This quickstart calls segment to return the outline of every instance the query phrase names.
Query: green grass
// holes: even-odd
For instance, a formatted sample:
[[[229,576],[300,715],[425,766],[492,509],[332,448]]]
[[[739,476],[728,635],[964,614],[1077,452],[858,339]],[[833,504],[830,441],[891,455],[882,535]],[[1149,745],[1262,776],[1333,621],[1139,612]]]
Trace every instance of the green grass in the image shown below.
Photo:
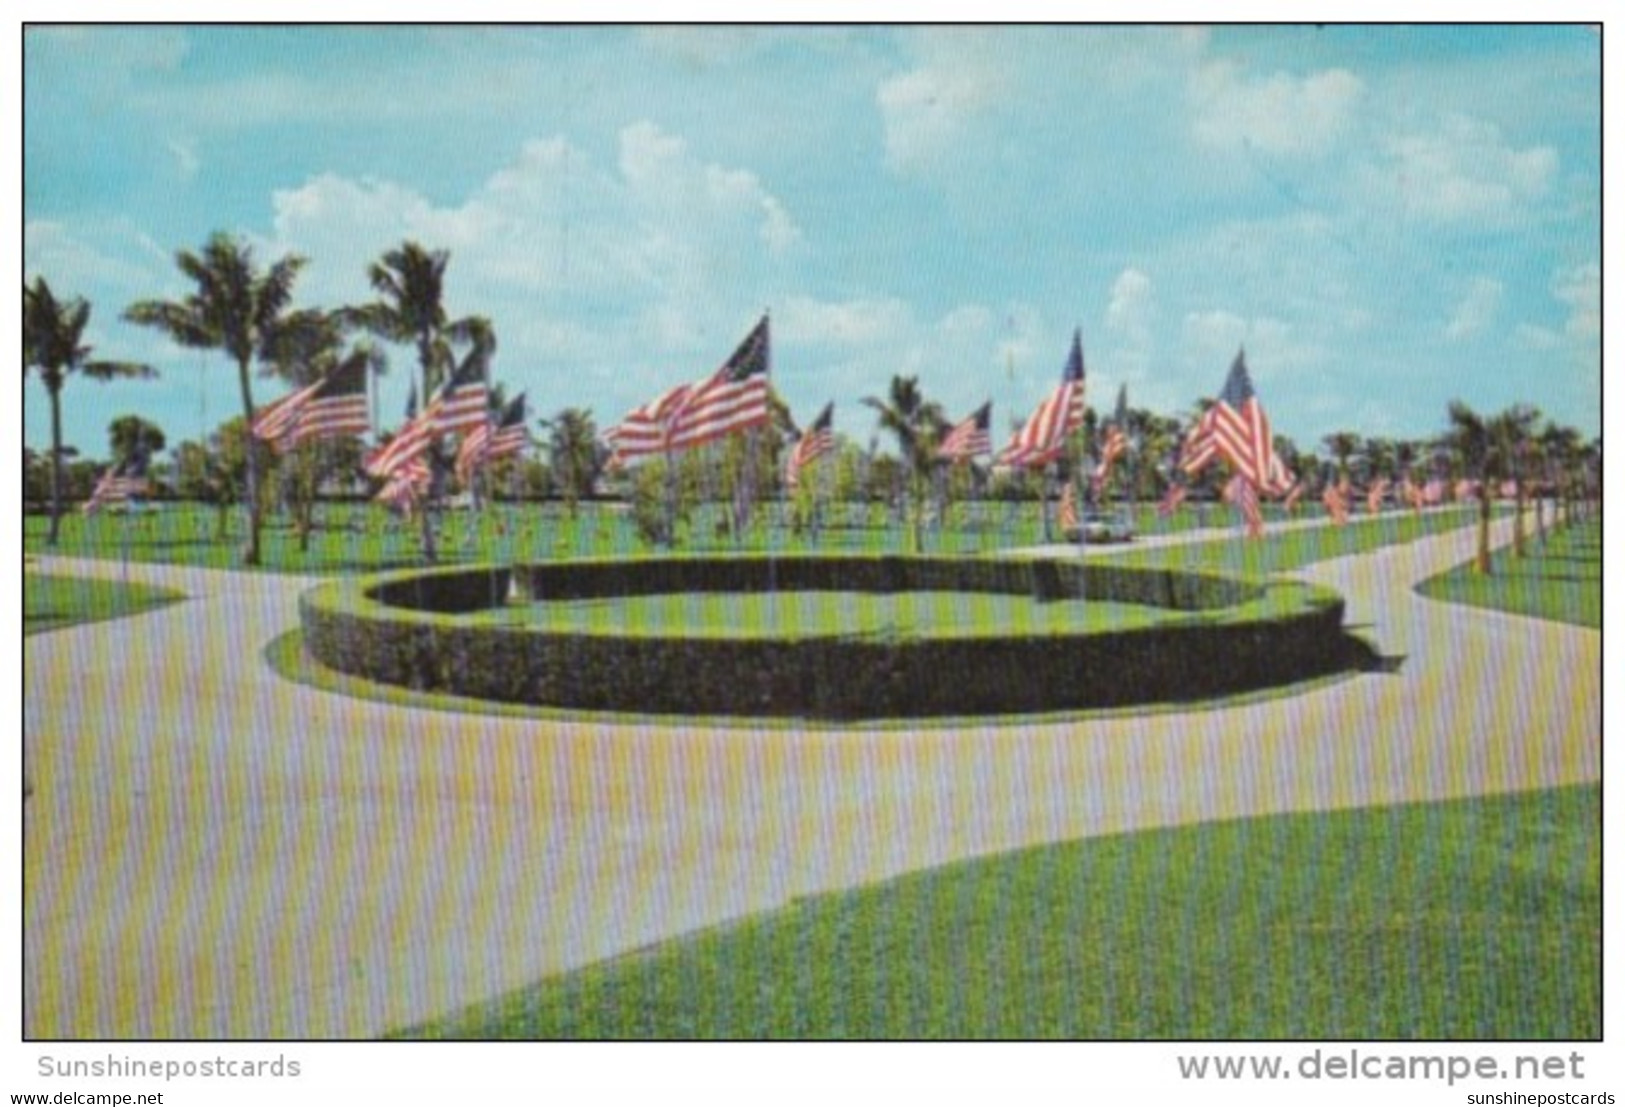
[[[1033,634],[1130,629],[1191,617],[1182,613],[1143,605],[1080,600],[1040,602],[1032,597],[984,592],[914,591],[895,593],[795,591],[770,593],[660,594],[513,604],[468,618],[475,623],[522,626],[556,632],[668,635],[716,639],[753,637],[768,633],[781,640],[836,635],[844,637],[973,637],[994,634]]]
[[[168,605],[186,598],[181,592],[139,584],[29,572],[24,574],[24,635],[30,635],[90,622],[117,618]]]
[[[1408,511],[1311,532],[1273,535],[1256,542],[1238,538],[1231,509],[1207,504],[1162,520],[1149,505],[1134,511],[1142,536],[1190,532],[1204,523],[1227,530],[1210,542],[1170,551],[1128,550],[1112,555],[1142,562],[1259,575],[1446,529],[1466,521],[1463,509],[1414,517]],[[440,538],[441,563],[540,561],[566,557],[671,556],[642,542],[622,505],[588,504],[572,519],[560,505],[499,505],[483,513],[448,512]],[[64,516],[57,554],[240,569],[245,520],[240,509],[228,513],[225,536],[219,536],[217,512],[199,505],[167,504],[141,515]],[[287,519],[274,516],[263,530],[263,571],[320,574],[386,570],[422,565],[418,525],[395,520],[374,504],[323,504],[308,552],[299,550],[297,536]],[[912,553],[910,535],[882,505],[850,504],[830,509],[817,537],[781,524],[778,504],[759,510],[755,525],[742,541],[717,532],[724,508],[703,507],[681,535],[678,556],[741,552]],[[944,525],[925,530],[924,553],[976,555],[1041,544],[1044,537],[1037,503],[954,504]],[[24,518],[24,552],[43,555],[49,520],[38,514]],[[1275,519],[1279,509],[1268,507],[1265,515]]]
[[[1327,525],[1272,532],[1255,541],[1233,536],[1184,546],[1132,549],[1113,555],[1113,560],[1134,565],[1226,573],[1233,576],[1256,578],[1297,569],[1316,562],[1362,553],[1388,545],[1403,544],[1467,526],[1476,516],[1474,507],[1449,507],[1425,512],[1389,511],[1375,517],[1358,516],[1346,526]]]
[[[795,901],[778,910],[586,967],[403,1033],[402,1037],[501,1039],[1596,1039],[1601,1033],[1600,787],[1580,786],[1517,795],[1322,814],[1268,817],[1080,841],[947,866],[870,887]]]
[[[1509,546],[1492,553],[1492,574],[1480,575],[1472,561],[1419,584],[1418,592],[1432,598],[1602,629],[1602,538],[1600,521],[1594,520],[1549,533],[1545,544],[1531,534],[1525,559],[1515,558]]]

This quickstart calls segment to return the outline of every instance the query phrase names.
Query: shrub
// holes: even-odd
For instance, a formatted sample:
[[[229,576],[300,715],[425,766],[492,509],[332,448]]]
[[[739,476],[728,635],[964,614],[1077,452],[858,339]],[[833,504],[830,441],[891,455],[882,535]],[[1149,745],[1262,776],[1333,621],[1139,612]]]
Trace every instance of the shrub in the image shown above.
[[[1342,631],[1343,602],[1335,593],[1298,583],[1263,584],[1169,570],[999,559],[738,556],[702,559],[596,560],[405,573],[323,585],[304,595],[301,605],[307,649],[321,662],[337,670],[390,684],[505,702],[658,714],[775,715],[845,718],[1020,713],[1196,699],[1295,681],[1349,666],[1351,641]],[[860,639],[843,636],[700,638],[608,628],[603,632],[551,632],[539,628],[474,624],[462,616],[502,602],[511,587],[522,596],[559,599],[659,593],[829,589],[882,592],[928,589],[1032,594],[1042,600],[1080,597],[1168,607],[1190,614],[1172,623],[1108,632]]]

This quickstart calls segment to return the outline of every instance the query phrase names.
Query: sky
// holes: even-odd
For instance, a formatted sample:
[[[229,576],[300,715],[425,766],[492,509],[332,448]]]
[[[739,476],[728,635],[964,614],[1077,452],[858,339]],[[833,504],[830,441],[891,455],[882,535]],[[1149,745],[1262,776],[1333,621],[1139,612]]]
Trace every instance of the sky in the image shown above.
[[[833,399],[836,429],[865,445],[877,434],[874,413],[860,402],[907,374],[954,419],[992,399],[998,440],[1058,381],[1074,329],[1082,333],[1089,403],[1108,412],[1125,384],[1131,405],[1179,416],[1218,391],[1239,348],[1276,430],[1313,449],[1330,431],[1417,438],[1438,434],[1453,398],[1489,412],[1523,401],[1590,436],[1601,432],[1601,42],[1580,26],[852,27],[29,27],[23,35],[23,278],[90,301],[94,356],[151,363],[157,381],[105,384],[73,379],[64,390],[64,438],[92,458],[107,456],[107,423],[130,412],[158,422],[174,445],[241,411],[232,364],[119,319],[129,303],[190,292],[173,258],[222,229],[251,244],[261,262],[303,255],[295,306],[329,308],[371,300],[366,266],[407,239],[448,252],[447,311],[490,318],[499,342],[492,375],[543,415],[589,407],[602,428],[669,386],[713,372],[765,311],[771,314],[774,386],[803,424]],[[415,360],[410,348],[392,347],[377,401],[385,429],[399,422]],[[32,380],[25,387],[25,439],[37,449],[50,442],[46,392]],[[255,380],[262,403],[286,391],[280,381]]]

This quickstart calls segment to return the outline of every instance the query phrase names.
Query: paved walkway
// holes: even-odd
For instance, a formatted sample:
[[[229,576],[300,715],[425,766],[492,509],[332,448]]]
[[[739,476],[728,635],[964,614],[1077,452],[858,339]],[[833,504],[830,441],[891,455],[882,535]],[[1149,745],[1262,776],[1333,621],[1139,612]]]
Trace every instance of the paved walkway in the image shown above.
[[[1471,556],[1472,526],[1446,535],[1313,566],[1302,575],[1343,592],[1350,618],[1401,665],[1304,694],[1224,709],[1015,726],[779,729],[547,722],[457,716],[357,701],[292,684],[265,669],[259,651],[295,622],[302,579],[132,564],[129,577],[183,588],[193,599],[155,612],[25,639],[25,761],[36,791],[25,807],[25,1035],[36,1038],[340,1038],[378,1035],[617,952],[809,895],[950,861],[1049,841],[1210,819],[1510,791],[1600,779],[1600,632],[1429,601],[1411,592],[1412,583]],[[43,568],[118,576],[118,563],[41,559]]]

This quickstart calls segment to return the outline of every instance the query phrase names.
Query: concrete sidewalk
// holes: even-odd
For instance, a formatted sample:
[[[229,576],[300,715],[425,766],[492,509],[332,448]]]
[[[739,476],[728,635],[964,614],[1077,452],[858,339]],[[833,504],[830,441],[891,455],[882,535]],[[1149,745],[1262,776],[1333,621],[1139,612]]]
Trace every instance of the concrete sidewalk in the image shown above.
[[[143,615],[30,637],[25,644],[25,759],[37,790],[25,806],[25,1034],[32,1038],[339,1038],[374,1036],[621,951],[813,894],[963,858],[1050,841],[1203,820],[1511,791],[1600,779],[1600,632],[1438,603],[1415,596],[1412,583],[1471,556],[1474,528],[1310,567],[1302,575],[1343,592],[1350,615],[1398,666],[1298,695],[1219,709],[1062,722],[864,727],[671,726],[501,719],[409,710],[332,695],[281,680],[260,659],[266,642],[296,625],[301,579],[132,564],[130,577],[183,588],[194,599]],[[105,574],[106,565],[42,558],[42,569]]]

